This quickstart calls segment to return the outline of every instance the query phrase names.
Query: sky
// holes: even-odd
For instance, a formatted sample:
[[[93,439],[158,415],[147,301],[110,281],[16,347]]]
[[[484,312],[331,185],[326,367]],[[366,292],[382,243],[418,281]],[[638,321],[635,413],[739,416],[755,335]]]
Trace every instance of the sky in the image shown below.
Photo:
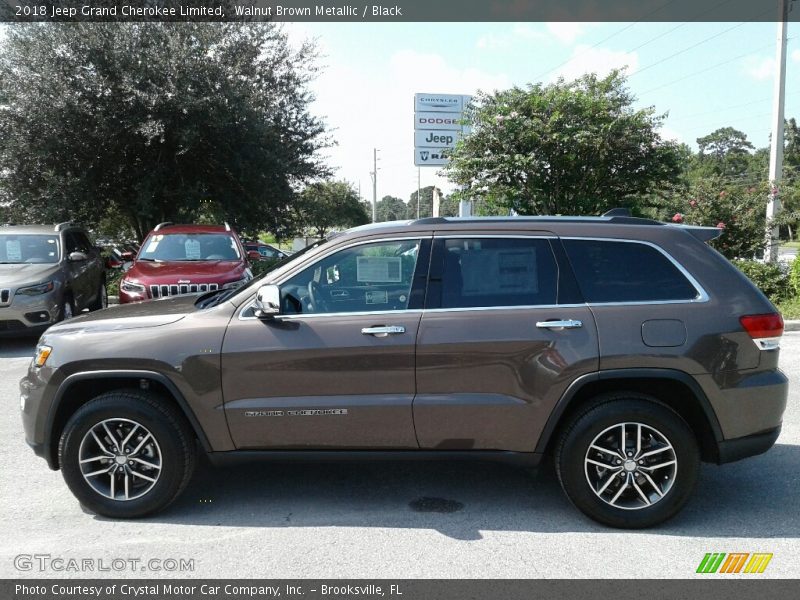
[[[627,67],[630,89],[637,98],[636,107],[654,106],[658,113],[668,113],[661,134],[697,149],[696,139],[720,127],[731,126],[743,131],[757,148],[768,145],[771,123],[777,32],[776,23],[561,23],[292,23],[285,26],[293,43],[310,38],[317,40],[325,72],[310,86],[317,97],[310,110],[325,119],[338,145],[325,151],[336,177],[360,186],[362,197],[372,200],[372,148],[379,148],[377,198],[392,194],[405,200],[417,189],[418,171],[413,164],[413,97],[415,92],[469,94],[537,82],[551,82],[562,76],[569,80],[588,72],[607,74],[612,68]],[[800,118],[800,24],[789,23],[785,115]],[[420,169],[421,186],[436,184],[447,192],[453,188],[432,166]]]

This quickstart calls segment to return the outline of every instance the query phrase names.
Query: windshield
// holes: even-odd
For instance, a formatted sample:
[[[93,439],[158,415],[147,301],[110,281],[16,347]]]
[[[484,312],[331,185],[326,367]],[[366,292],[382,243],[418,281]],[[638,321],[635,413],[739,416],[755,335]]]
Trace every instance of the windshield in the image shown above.
[[[156,233],[147,238],[136,260],[165,261],[235,261],[241,259],[238,247],[233,236],[226,233],[187,233],[183,234],[173,233]]]
[[[7,234],[0,234],[0,263],[7,264],[38,263],[57,263],[59,259],[59,235],[37,235],[25,234],[21,235]]]

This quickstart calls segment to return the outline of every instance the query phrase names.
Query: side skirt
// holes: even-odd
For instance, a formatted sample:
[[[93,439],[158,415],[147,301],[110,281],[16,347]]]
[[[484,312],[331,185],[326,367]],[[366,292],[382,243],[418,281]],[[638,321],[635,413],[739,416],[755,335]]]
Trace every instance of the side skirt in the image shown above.
[[[238,450],[223,452],[207,452],[206,454],[213,465],[220,466],[252,461],[293,462],[303,461],[310,462],[430,461],[449,461],[454,460],[499,462],[527,468],[537,467],[544,455],[537,453],[527,453],[503,451],[467,450],[463,451],[438,450],[409,450],[387,451],[355,450]]]

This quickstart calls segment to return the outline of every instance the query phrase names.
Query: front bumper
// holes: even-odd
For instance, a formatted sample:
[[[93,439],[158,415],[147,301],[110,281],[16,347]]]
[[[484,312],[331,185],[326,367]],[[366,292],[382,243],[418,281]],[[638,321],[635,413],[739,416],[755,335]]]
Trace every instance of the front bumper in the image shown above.
[[[40,332],[57,321],[60,315],[60,306],[58,294],[53,292],[34,296],[14,295],[10,305],[0,307],[0,336],[9,337],[24,335],[30,335],[36,332]]]

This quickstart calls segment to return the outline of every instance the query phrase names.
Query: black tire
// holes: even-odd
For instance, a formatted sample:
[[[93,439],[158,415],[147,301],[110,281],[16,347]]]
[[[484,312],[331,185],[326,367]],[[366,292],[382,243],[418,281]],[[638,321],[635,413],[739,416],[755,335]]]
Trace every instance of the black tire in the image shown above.
[[[89,307],[89,311],[94,311],[103,309],[108,307],[108,300],[105,279],[102,279],[100,283],[99,287],[96,293],[96,298]]]
[[[687,502],[694,490],[699,470],[700,455],[696,438],[687,423],[671,408],[652,398],[630,393],[608,394],[596,398],[586,409],[575,414],[563,428],[555,451],[555,466],[561,486],[572,503],[591,519],[610,526],[629,529],[645,528],[659,524],[673,517]],[[636,440],[636,424],[642,424],[646,433],[653,434],[649,439],[659,452],[640,461],[618,460],[614,454],[606,458],[607,453],[590,451],[590,445],[603,433],[597,442],[602,448],[617,449],[609,440],[622,439],[622,434],[617,432],[623,423],[627,423],[626,441],[630,444],[629,435],[633,433],[633,444]],[[611,463],[618,471],[600,468],[594,463],[586,463],[587,459]],[[649,471],[648,467],[669,463],[674,456],[674,471],[671,465],[656,471]],[[628,484],[614,505],[609,502],[622,486]],[[659,434],[671,445],[672,449],[654,442],[659,438],[654,434]],[[636,448],[629,445],[621,457],[629,452],[636,453]],[[652,486],[645,478],[645,473],[655,482]],[[606,482],[610,486],[598,496]],[[607,479],[618,476],[620,481]]]
[[[59,461],[64,479],[71,491],[84,507],[97,514],[114,518],[133,518],[142,517],[164,509],[177,498],[189,482],[194,469],[196,459],[194,435],[183,415],[169,404],[148,392],[137,390],[119,390],[103,394],[85,404],[74,413],[64,428],[59,445]],[[160,454],[160,469],[157,476],[150,472],[155,481],[151,488],[135,499],[114,499],[104,496],[89,484],[82,471],[80,461],[81,444],[85,437],[90,441],[90,429],[109,419],[118,419],[131,421],[145,428],[155,440]],[[112,477],[104,474],[101,478]]]

